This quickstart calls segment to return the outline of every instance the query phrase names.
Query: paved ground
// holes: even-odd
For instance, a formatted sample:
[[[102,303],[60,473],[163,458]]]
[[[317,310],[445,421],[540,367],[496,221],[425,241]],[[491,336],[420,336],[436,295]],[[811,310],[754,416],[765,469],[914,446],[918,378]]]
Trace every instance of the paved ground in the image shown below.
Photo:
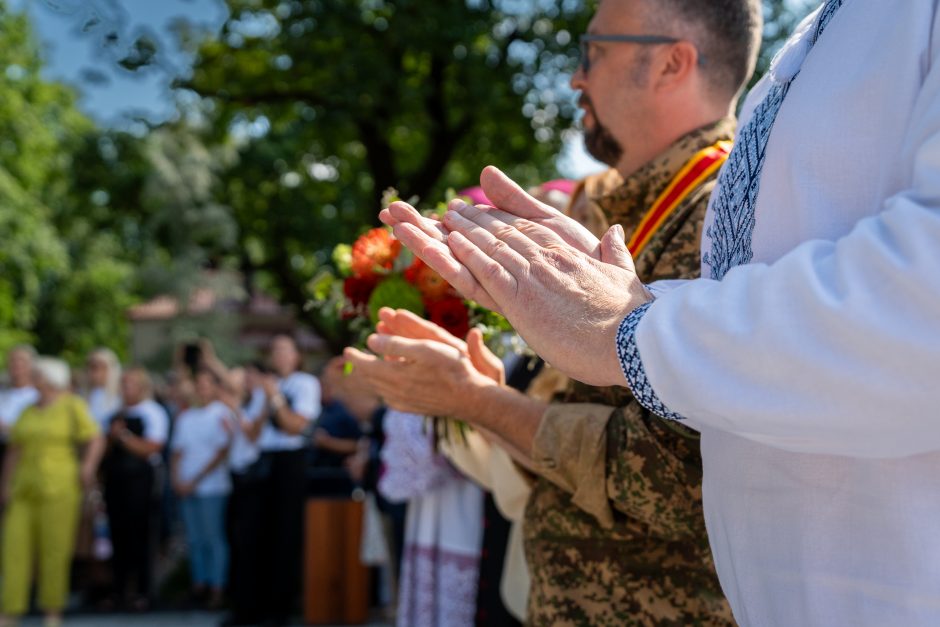
[[[221,619],[221,614],[205,612],[181,612],[166,613],[160,612],[145,615],[135,614],[81,615],[67,617],[64,627],[217,627]],[[41,627],[43,621],[38,617],[31,617],[20,623],[21,627]],[[380,622],[370,622],[366,627],[390,627],[390,623]]]

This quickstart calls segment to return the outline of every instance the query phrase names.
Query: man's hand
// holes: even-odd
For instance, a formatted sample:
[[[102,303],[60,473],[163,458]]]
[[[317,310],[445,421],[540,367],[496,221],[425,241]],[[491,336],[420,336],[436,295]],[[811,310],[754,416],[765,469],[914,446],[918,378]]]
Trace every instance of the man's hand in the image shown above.
[[[274,375],[266,374],[261,379],[261,386],[265,393],[269,401],[280,393],[278,379]]]
[[[370,349],[385,359],[366,354],[353,348],[346,348],[345,357],[355,366],[355,372],[369,381],[375,391],[389,406],[402,411],[428,415],[456,417],[473,423],[481,412],[481,395],[486,388],[499,385],[502,378],[502,370],[489,361],[482,350],[482,336],[477,329],[469,333],[470,346],[433,324],[411,315],[386,309],[380,312],[380,333],[369,337],[368,344]],[[474,362],[480,363],[484,372],[477,368]],[[404,335],[389,335],[393,330]],[[471,350],[475,356],[471,360]]]
[[[535,199],[495,167],[489,166],[481,173],[481,184],[487,196],[498,208],[481,205],[474,208],[459,200],[451,201],[449,208],[486,212],[511,225],[524,221],[541,225],[556,234],[562,241],[595,258],[600,259],[600,242],[588,229],[551,206]],[[394,234],[402,243],[442,275],[459,291],[467,297],[494,311],[499,311],[498,305],[460,264],[446,244],[449,231],[447,224],[422,216],[416,209],[404,202],[396,202],[380,212],[379,218],[393,229]]]
[[[527,220],[546,227],[555,233],[564,241],[579,250],[600,259],[600,242],[589,230],[554,207],[537,199],[524,190],[497,168],[490,166],[481,172],[481,185],[487,196],[496,206],[477,205],[478,210],[491,212],[505,222],[511,224],[517,219]],[[397,201],[379,213],[380,220],[393,228],[400,224],[410,224],[432,239],[444,243],[449,232],[448,228],[439,221],[424,217],[409,204]],[[467,204],[457,199],[450,202],[450,208],[461,208]]]
[[[614,225],[605,235],[600,245],[600,260],[571,246],[550,229],[531,221],[519,219],[509,224],[492,213],[466,207],[446,214],[443,222],[449,230],[448,245],[461,272],[470,273],[477,290],[485,292],[530,346],[548,362],[572,378],[597,386],[621,385],[625,383],[615,351],[615,337],[620,322],[630,311],[652,299],[636,275],[632,259],[627,249],[622,228]],[[456,272],[447,263],[434,268],[447,280]],[[432,256],[428,264],[441,260]]]
[[[379,312],[380,321],[376,327],[379,334],[392,335],[419,340],[430,340],[453,346],[465,354],[480,373],[500,384],[505,382],[504,367],[501,360],[489,350],[483,339],[483,334],[477,329],[471,329],[465,342],[456,337],[441,327],[406,310],[393,310],[389,308],[382,308]]]

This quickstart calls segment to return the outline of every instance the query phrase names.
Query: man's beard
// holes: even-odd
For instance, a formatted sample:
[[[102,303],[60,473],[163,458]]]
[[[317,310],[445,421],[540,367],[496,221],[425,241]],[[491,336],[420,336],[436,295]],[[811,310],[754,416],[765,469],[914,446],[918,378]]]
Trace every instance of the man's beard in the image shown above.
[[[590,155],[599,161],[611,167],[615,167],[622,157],[623,149],[619,142],[599,120],[590,98],[582,94],[579,103],[585,109],[589,110],[594,121],[593,128],[584,130],[585,148]]]

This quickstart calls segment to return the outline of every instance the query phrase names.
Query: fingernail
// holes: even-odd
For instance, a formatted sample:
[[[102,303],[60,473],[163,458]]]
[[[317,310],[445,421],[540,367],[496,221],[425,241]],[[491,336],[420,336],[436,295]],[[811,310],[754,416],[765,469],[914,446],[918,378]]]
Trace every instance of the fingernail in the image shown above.
[[[377,334],[371,334],[367,339],[367,345],[373,352],[380,353],[385,343],[385,337]]]
[[[623,228],[620,224],[616,224],[614,227],[615,234],[619,240],[623,243],[625,243],[625,232]]]

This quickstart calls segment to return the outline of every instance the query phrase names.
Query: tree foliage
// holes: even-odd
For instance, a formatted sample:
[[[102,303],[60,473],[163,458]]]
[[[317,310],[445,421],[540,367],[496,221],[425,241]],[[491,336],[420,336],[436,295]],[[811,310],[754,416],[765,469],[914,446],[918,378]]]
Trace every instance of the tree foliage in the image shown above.
[[[16,341],[35,341],[43,351],[63,353],[75,362],[94,345],[108,345],[122,353],[127,350],[127,306],[151,295],[169,292],[185,302],[212,269],[213,288],[225,294],[260,288],[280,297],[328,337],[336,332],[304,307],[311,295],[309,286],[337,242],[349,241],[374,222],[382,193],[389,187],[432,204],[449,189],[475,185],[481,167],[494,162],[525,184],[553,177],[555,157],[576,110],[565,83],[577,60],[577,38],[593,14],[590,0],[225,0],[229,15],[219,33],[203,33],[179,23],[181,46],[193,55],[193,71],[177,80],[180,116],[141,135],[97,128],[78,110],[73,90],[41,76],[42,58],[26,17],[8,12],[0,1],[0,239],[0,351]],[[764,73],[775,50],[810,7],[807,0],[765,0],[765,39],[757,74]],[[127,59],[111,60],[127,69],[145,68],[162,54],[148,42]],[[208,318],[200,327],[191,321],[172,332],[176,335],[220,333],[224,325]],[[241,274],[243,282],[217,281]]]
[[[238,163],[224,175],[223,202],[231,207],[239,225],[243,268],[289,301],[300,304],[310,298],[305,286],[336,242],[351,239],[362,227],[375,223],[382,192],[393,186],[404,197],[439,198],[447,188],[476,185],[480,169],[488,163],[500,164],[527,183],[553,176],[561,132],[569,126],[575,109],[561,88],[576,59],[576,37],[590,16],[583,2],[452,2],[357,0],[316,0],[300,1],[226,0],[230,15],[218,36],[192,43],[198,54],[192,76],[180,84],[203,97],[202,109],[217,142],[233,138],[238,144]]]

